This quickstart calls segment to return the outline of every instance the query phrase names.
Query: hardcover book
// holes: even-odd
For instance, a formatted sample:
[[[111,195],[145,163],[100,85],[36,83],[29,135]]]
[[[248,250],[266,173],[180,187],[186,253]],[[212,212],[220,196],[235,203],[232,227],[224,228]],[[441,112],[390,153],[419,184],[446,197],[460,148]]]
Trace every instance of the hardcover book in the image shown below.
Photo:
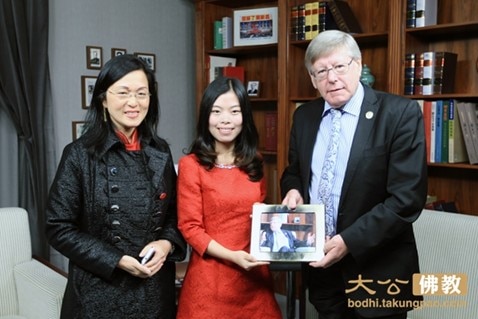
[[[328,8],[332,15],[339,30],[349,33],[362,33],[361,27],[355,15],[347,2],[342,0],[337,0],[333,1],[328,1],[327,4]]]
[[[413,95],[414,93],[414,89],[415,67],[415,53],[409,53],[405,55],[405,77],[404,94],[407,95]]]
[[[453,93],[454,89],[455,78],[457,61],[457,53],[439,51],[434,53],[433,70],[433,94]]]
[[[222,21],[218,20],[216,21],[214,21],[214,28],[213,32],[214,36],[214,50],[219,50],[223,49],[223,45],[222,40],[223,42],[222,35]]]
[[[431,25],[435,25],[437,22],[437,4],[438,0],[416,0],[416,6],[415,19],[416,27],[422,27]]]
[[[269,112],[265,113],[265,126],[266,132],[264,149],[267,151],[277,151],[277,112]]]
[[[311,40],[312,38],[312,2],[310,2],[305,4],[305,11],[304,16],[305,14],[305,19],[304,30],[305,40]]]
[[[424,63],[424,58],[422,53],[417,53],[415,56],[415,60],[414,81],[414,94],[417,95],[422,95],[423,93],[423,83]]]
[[[427,51],[420,54],[420,59],[423,59],[423,73],[421,77],[422,85],[422,93],[420,94],[426,95],[430,95],[433,93],[434,71],[434,66],[435,52],[431,51]]]
[[[305,40],[305,4],[301,4],[303,5],[298,5],[297,24],[297,40]]]
[[[215,78],[219,77],[220,76],[237,78],[238,79],[244,84],[244,67],[242,66],[222,66],[220,67],[216,67],[215,72]]]
[[[298,6],[293,6],[291,7],[290,16],[290,37],[291,41],[294,41],[298,40]]]
[[[216,67],[227,66],[235,66],[236,64],[236,58],[210,55],[208,57],[208,62],[206,67],[209,69],[208,78],[208,83],[212,82],[215,78]]]
[[[460,123],[465,144],[466,149],[468,156],[470,164],[478,164],[478,154],[475,148],[471,130],[470,120],[467,109],[468,107],[466,102],[459,102],[455,105],[457,108]]]
[[[416,26],[416,0],[407,0],[406,22],[406,27],[409,28],[415,28]]]
[[[222,43],[223,49],[225,49],[232,48],[233,44],[233,31],[232,18],[230,17],[223,17],[222,20]]]
[[[449,99],[448,116],[448,155],[448,163],[457,163],[468,162],[468,158],[464,141],[457,109],[455,104],[459,102],[454,99]]]

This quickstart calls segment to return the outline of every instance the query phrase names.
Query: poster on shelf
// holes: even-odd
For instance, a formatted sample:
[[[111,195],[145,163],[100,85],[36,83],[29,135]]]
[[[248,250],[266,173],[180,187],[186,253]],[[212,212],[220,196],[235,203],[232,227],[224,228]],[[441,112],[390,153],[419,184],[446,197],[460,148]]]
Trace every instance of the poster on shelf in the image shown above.
[[[270,7],[268,8],[264,8],[241,10],[235,10],[233,19],[234,29],[234,46],[245,46],[256,45],[275,44],[278,40],[278,12],[277,7]]]

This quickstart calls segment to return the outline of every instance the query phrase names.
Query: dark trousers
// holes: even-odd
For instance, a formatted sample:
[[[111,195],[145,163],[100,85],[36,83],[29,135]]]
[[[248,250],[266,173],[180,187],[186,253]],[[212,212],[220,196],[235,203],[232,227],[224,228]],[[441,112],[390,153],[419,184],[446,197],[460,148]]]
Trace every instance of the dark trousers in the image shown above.
[[[339,268],[338,266],[334,265],[326,269],[320,268],[314,268],[307,266],[307,275],[306,279],[309,284],[309,300],[314,306],[319,313],[319,319],[366,319],[358,314],[353,309],[347,306],[347,297],[345,293],[346,288]],[[372,317],[375,319],[407,319],[407,314],[405,311],[404,313],[396,314],[390,316]],[[328,287],[325,289],[322,287]]]

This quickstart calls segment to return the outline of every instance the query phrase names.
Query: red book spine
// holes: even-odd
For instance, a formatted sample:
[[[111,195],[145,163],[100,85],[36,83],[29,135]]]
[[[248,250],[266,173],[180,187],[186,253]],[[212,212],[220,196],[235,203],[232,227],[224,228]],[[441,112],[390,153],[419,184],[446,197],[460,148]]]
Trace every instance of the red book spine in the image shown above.
[[[265,115],[265,126],[266,132],[265,145],[264,147],[266,151],[277,151],[277,112],[267,112]]]

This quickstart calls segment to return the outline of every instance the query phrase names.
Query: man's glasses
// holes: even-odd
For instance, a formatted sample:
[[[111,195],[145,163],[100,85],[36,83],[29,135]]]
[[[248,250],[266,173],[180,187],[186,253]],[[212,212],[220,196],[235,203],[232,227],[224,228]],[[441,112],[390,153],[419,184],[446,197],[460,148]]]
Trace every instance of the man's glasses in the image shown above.
[[[353,58],[352,58],[349,63],[341,64],[337,64],[330,68],[326,69],[325,68],[311,73],[314,78],[318,80],[322,80],[326,78],[331,70],[337,75],[342,75],[347,73],[349,69],[349,67],[353,60]]]
[[[148,99],[151,95],[152,94],[147,91],[131,92],[126,90],[122,90],[114,91],[108,90],[108,92],[116,96],[118,99],[123,100],[127,100],[131,98],[131,97],[135,97],[138,100],[144,100]]]

